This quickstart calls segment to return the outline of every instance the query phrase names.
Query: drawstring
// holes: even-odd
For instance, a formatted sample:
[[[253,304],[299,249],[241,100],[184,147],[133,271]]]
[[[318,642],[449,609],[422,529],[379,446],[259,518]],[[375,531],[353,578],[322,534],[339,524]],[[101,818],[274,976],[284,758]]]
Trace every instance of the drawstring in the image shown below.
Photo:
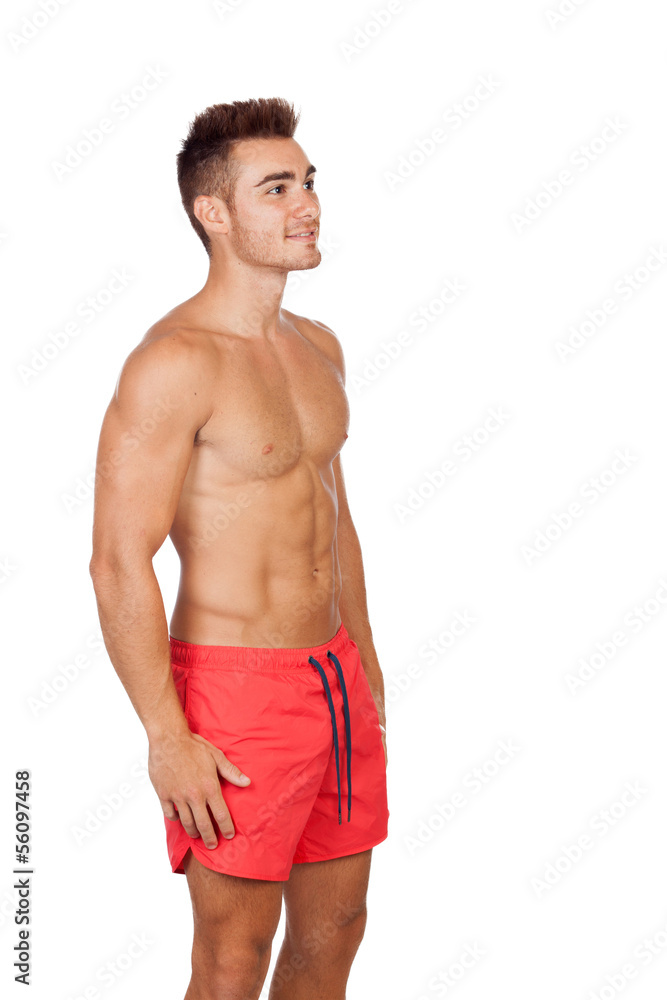
[[[352,792],[351,785],[351,731],[347,693],[342,669],[338,659],[329,649],[326,654],[333,662],[338,675],[343,701],[343,710],[346,736],[347,758],[348,812],[348,822],[350,821]],[[341,790],[338,736],[334,706],[330,688],[325,672],[317,660],[312,655],[307,659],[317,668],[322,680],[329,707],[332,725],[336,768],[338,792],[338,811],[339,825],[342,821],[341,814]]]

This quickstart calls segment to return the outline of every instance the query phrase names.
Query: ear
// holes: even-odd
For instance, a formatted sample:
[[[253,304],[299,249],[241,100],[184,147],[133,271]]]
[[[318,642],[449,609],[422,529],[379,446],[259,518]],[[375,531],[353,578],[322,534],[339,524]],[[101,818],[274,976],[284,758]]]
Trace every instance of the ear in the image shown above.
[[[211,195],[199,195],[194,199],[193,208],[195,216],[210,236],[229,233],[229,213],[221,199]]]

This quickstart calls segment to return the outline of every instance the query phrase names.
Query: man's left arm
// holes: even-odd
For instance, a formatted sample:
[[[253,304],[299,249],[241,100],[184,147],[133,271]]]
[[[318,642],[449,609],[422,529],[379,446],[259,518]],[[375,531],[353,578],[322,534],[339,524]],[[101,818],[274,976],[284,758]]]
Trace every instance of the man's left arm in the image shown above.
[[[358,646],[361,659],[378,712],[379,721],[383,729],[383,743],[385,739],[384,730],[386,726],[385,716],[383,676],[374,644],[368,613],[362,554],[358,536],[350,514],[343,477],[339,454],[333,463],[338,501],[337,543],[342,585],[339,606],[341,618],[350,637]]]
[[[368,615],[367,600],[361,549],[357,533],[350,514],[339,453],[332,464],[334,474],[338,506],[337,531],[337,545],[342,584],[339,605],[341,619],[350,637],[358,647],[362,664],[375,702],[382,731],[382,739],[387,763],[387,753],[385,731],[384,681],[374,644]],[[346,379],[346,368],[342,345],[332,329],[322,322],[309,321],[307,329],[316,335],[316,343],[337,367],[344,387]]]

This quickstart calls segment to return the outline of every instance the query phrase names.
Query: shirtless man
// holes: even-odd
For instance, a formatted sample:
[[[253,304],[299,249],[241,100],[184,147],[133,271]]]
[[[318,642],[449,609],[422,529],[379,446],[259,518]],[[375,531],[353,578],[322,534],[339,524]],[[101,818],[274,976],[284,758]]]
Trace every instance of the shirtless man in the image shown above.
[[[388,837],[384,685],[368,619],[361,550],[347,502],[340,457],[349,421],[343,353],[332,330],[280,307],[288,272],[319,265],[320,204],[314,189],[315,168],[293,137],[299,116],[280,98],[211,106],[194,120],[178,157],[178,178],[184,207],[209,256],[209,275],[203,289],[159,319],[125,361],[102,427],[98,455],[91,569],[106,648],[149,738],[149,775],[162,805],[171,870],[186,875],[193,905],[192,976],[185,1000],[256,1000],[265,978],[284,897],[287,930],[271,984],[270,1000],[344,1000],[349,970],[364,933],[372,847]],[[181,560],[180,586],[169,628],[152,560],[168,534]]]

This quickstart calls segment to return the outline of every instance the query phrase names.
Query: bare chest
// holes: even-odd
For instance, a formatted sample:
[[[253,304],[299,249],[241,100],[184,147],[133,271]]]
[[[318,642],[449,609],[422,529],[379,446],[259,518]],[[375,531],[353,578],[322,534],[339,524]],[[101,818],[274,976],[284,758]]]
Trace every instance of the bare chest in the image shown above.
[[[195,446],[209,453],[232,478],[279,477],[306,459],[321,468],[330,465],[345,441],[349,424],[349,406],[342,380],[336,367],[328,357],[301,336],[275,347],[259,349],[247,344],[239,345],[225,354],[215,386],[214,413],[196,437]]]

